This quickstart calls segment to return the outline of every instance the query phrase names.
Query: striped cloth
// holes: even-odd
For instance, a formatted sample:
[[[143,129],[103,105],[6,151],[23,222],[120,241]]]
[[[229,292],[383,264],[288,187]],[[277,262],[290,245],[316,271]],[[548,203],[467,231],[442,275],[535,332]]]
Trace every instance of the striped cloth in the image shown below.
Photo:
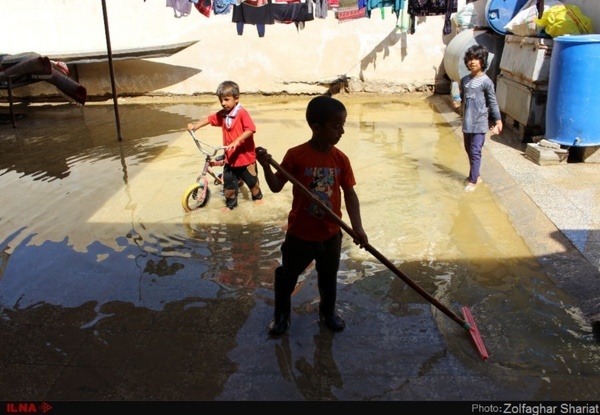
[[[358,19],[366,17],[366,8],[365,7],[357,9],[355,8],[350,8],[344,9],[346,8],[336,10],[335,13],[336,18],[341,22]]]

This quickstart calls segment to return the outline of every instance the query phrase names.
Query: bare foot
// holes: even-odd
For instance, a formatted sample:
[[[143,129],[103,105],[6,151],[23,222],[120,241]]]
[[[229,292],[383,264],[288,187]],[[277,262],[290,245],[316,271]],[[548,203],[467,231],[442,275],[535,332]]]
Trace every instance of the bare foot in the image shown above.
[[[467,192],[472,192],[476,189],[477,185],[472,183],[469,183],[465,186],[464,191]]]

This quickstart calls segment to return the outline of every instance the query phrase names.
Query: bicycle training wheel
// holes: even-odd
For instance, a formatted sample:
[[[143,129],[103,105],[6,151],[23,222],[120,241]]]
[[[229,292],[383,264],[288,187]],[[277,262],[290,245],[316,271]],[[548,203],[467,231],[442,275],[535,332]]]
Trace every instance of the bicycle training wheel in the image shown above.
[[[185,211],[190,212],[194,210],[205,206],[208,202],[210,198],[210,187],[205,187],[204,183],[196,183],[189,187],[184,193],[181,201],[183,207]]]

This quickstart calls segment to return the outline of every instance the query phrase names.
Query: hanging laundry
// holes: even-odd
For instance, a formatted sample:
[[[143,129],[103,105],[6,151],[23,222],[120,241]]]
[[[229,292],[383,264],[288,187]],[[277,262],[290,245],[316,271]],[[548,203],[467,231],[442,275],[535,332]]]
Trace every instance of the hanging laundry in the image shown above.
[[[408,12],[408,1],[405,0],[403,7],[400,13],[400,16],[397,23],[397,27],[400,29],[401,33],[405,33],[409,31],[410,29],[410,16]]]
[[[260,25],[274,24],[275,20],[272,8],[271,0],[245,0],[233,6],[232,22],[237,23]]]
[[[314,16],[318,18],[322,18],[323,19],[327,17],[327,13],[329,5],[329,2],[326,0],[314,0],[315,4]],[[311,1],[313,0],[309,0],[307,1]]]
[[[453,13],[457,11],[457,0],[447,0],[446,3],[446,8],[443,32],[444,35],[448,35],[452,32],[452,28],[451,19]]]
[[[184,17],[190,14],[192,7],[192,3],[188,0],[166,0],[166,6],[174,9],[174,16],[177,18]]]
[[[259,37],[264,37],[266,28],[264,24],[255,24],[257,31]],[[245,23],[241,22],[237,22],[236,24],[237,34],[241,36],[243,34]]]
[[[371,17],[371,11],[375,9],[381,9],[383,18],[383,7],[391,7],[393,12],[396,16],[397,20],[400,16],[400,13],[403,8],[404,2],[406,0],[366,0],[366,13],[367,17]]]
[[[195,8],[203,15],[207,17],[210,17],[210,13],[212,8],[211,0],[199,0],[198,3],[194,3]]]
[[[337,19],[338,19],[340,23],[361,18],[366,18],[366,6],[361,8],[341,8],[336,11],[335,15]]]
[[[228,14],[231,10],[232,6],[236,4],[236,0],[214,0],[213,3],[213,11],[215,15],[221,15]]]
[[[414,34],[416,30],[416,16],[445,15],[445,21],[443,31],[445,35],[449,34],[451,30],[451,14],[457,11],[457,0],[408,0],[408,12],[410,16],[410,33]]]
[[[291,0],[289,1],[274,1],[272,4],[272,8],[275,21],[288,24],[291,23],[296,23],[299,27],[298,23],[302,23],[314,20],[314,16],[312,8],[312,0],[305,2],[298,0]]]

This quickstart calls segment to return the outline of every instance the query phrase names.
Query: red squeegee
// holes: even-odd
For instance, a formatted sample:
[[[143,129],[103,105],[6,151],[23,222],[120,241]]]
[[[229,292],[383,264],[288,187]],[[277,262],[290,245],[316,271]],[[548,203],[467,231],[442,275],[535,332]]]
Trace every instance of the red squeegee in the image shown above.
[[[489,356],[487,351],[474,320],[470,310],[467,306],[463,306],[462,311],[466,321],[468,322],[470,326],[469,331],[477,347],[479,353],[485,361]]]

